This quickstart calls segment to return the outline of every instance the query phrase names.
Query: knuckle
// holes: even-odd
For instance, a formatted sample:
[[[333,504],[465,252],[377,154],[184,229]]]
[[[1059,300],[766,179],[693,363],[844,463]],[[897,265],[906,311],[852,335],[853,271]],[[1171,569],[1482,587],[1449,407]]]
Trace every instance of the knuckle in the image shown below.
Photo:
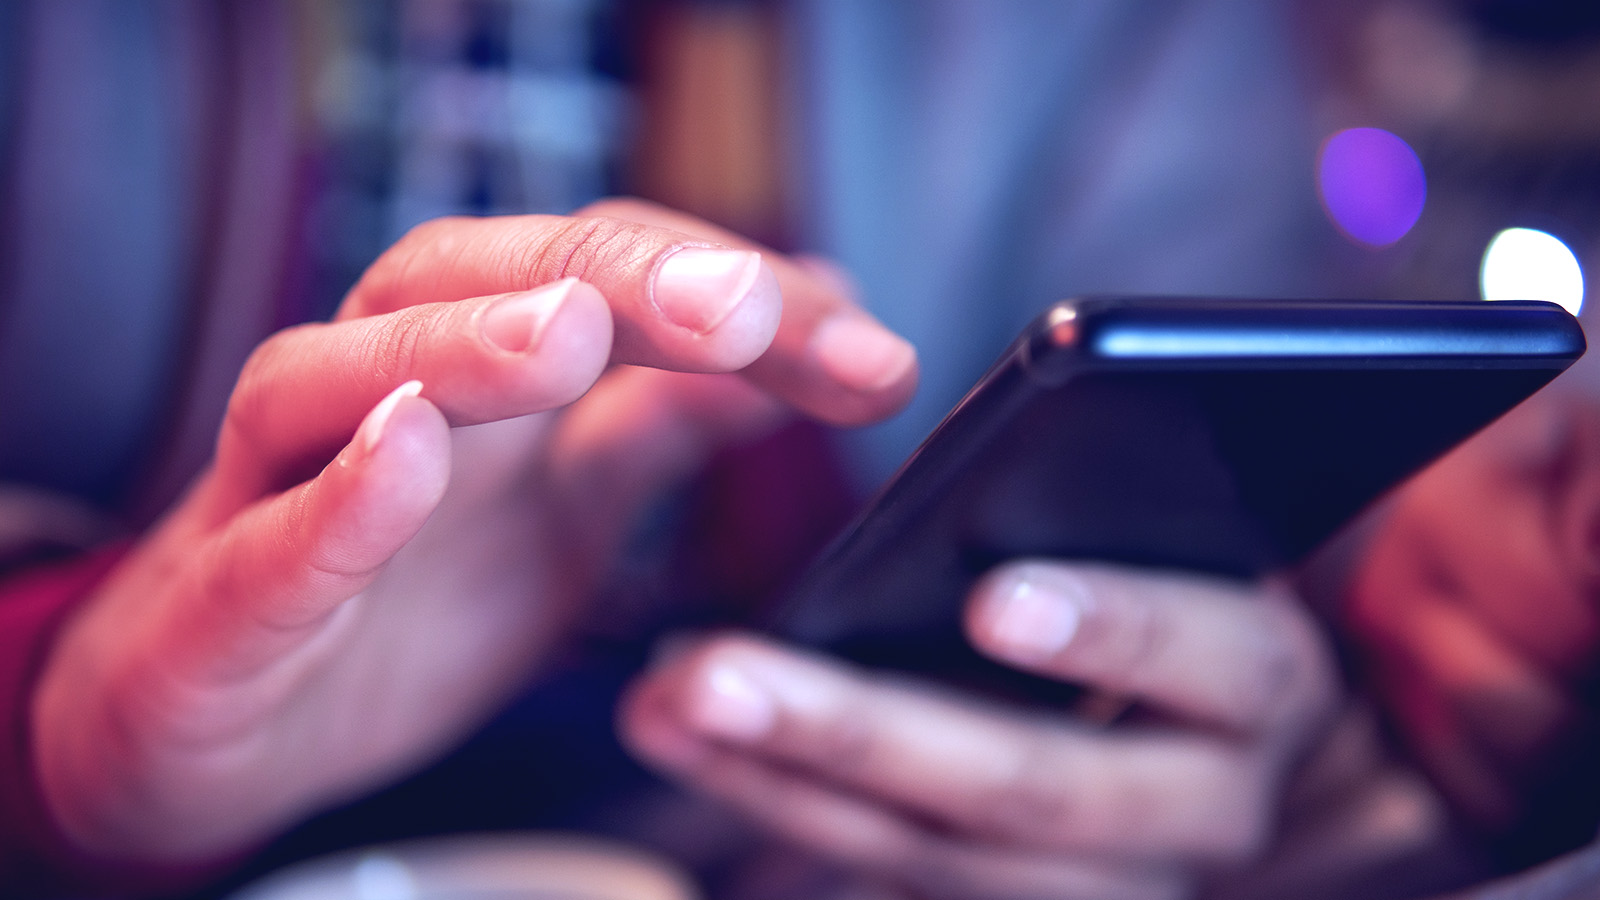
[[[830,712],[821,716],[815,721],[806,725],[804,739],[795,742],[807,763],[823,771],[845,776],[868,768],[879,743],[871,725],[862,718]]]
[[[271,335],[252,351],[241,368],[225,409],[222,433],[242,448],[263,447],[272,437],[264,428],[268,403],[283,360],[292,353],[292,347],[312,325],[302,325],[282,330]]]
[[[467,232],[475,230],[469,227],[478,222],[477,218],[465,216],[443,216],[424,221],[409,228],[378,261],[378,265],[400,265],[403,271],[417,264],[419,259],[447,259],[459,253],[467,243]]]
[[[272,372],[281,358],[287,354],[290,344],[303,326],[299,326],[274,333],[257,345],[244,362],[234,388],[233,399],[247,409],[249,403],[257,399],[263,387],[272,380]]]
[[[1239,687],[1243,695],[1238,708],[1256,710],[1255,725],[1273,725],[1323,719],[1335,707],[1337,691],[1332,662],[1315,627],[1298,612],[1283,604],[1269,606],[1257,640],[1253,663]]]
[[[1034,844],[1057,845],[1069,842],[1076,828],[1084,807],[1072,786],[1075,782],[1064,774],[1072,768],[1043,746],[1044,738],[1035,738],[1017,758],[1016,765],[974,806],[983,811],[980,828],[1009,840],[1019,840]]]
[[[1175,622],[1169,606],[1141,603],[1132,607],[1132,626],[1129,633],[1128,652],[1123,662],[1128,667],[1135,668],[1167,654],[1173,645],[1176,634]]]
[[[1175,641],[1179,639],[1179,628],[1170,607],[1123,596],[1116,603],[1099,606],[1103,636],[1098,671],[1108,687],[1125,690],[1137,690],[1148,673],[1158,670],[1150,664],[1171,655]]]
[[[1295,708],[1306,679],[1302,671],[1306,664],[1300,643],[1284,630],[1279,622],[1269,621],[1252,633],[1247,656],[1234,681],[1231,701],[1227,706],[1238,712],[1241,720],[1238,724],[1246,728],[1273,724],[1288,711]]]
[[[446,216],[427,220],[412,226],[370,265],[345,300],[344,307],[369,305],[388,306],[385,298],[399,286],[420,283],[419,274],[437,268],[464,252],[468,239],[468,224],[477,220],[464,216]]]
[[[1080,582],[1079,592],[1091,600],[1083,606],[1077,634],[1073,638],[1075,666],[1081,667],[1083,675],[1093,679],[1100,687],[1118,691],[1138,691],[1150,673],[1158,670],[1149,665],[1171,654],[1182,633],[1171,604],[1152,602],[1144,590],[1121,574],[1090,569],[1074,573],[1072,577]]]
[[[408,310],[401,314],[387,319],[381,325],[364,329],[354,350],[353,358],[359,361],[359,371],[369,373],[379,385],[396,384],[418,372],[423,347],[434,328],[434,317],[415,310]]]
[[[526,243],[507,252],[514,268],[531,283],[543,283],[571,276],[591,281],[599,274],[637,264],[649,253],[651,227],[614,216],[593,216],[570,219],[559,226],[549,238],[541,242]]]

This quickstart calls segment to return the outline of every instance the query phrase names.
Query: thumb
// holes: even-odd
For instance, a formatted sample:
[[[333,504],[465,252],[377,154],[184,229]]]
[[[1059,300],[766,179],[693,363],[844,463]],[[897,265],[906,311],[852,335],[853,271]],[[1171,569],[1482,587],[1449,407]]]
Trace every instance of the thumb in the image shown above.
[[[449,476],[450,436],[444,416],[432,403],[418,396],[422,383],[412,380],[395,389],[368,413],[351,441],[316,478],[246,508],[198,549],[198,573],[176,599],[167,652],[190,676],[204,680],[242,678],[301,647],[332,614],[370,585],[392,556],[414,537],[443,497]]]

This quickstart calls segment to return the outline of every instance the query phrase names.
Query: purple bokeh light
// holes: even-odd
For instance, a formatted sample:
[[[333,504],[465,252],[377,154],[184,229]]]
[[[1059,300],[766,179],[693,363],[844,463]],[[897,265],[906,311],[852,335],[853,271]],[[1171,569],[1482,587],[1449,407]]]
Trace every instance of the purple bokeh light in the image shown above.
[[[1427,193],[1423,167],[1416,153],[1400,137],[1379,128],[1352,128],[1335,133],[1324,142],[1318,158],[1318,187],[1324,208],[1340,230],[1355,241],[1379,248],[1400,240],[1419,219]]]

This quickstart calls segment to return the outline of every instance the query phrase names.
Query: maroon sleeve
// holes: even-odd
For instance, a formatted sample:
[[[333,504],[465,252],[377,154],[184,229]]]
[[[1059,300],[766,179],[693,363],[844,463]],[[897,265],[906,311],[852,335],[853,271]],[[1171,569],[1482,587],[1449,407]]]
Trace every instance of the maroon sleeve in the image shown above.
[[[30,755],[30,699],[50,644],[59,626],[84,597],[106,576],[125,550],[120,545],[63,561],[31,567],[0,581],[0,729],[0,896],[45,896],[65,890],[81,890],[97,879],[91,864],[73,855],[45,812],[35,783]]]

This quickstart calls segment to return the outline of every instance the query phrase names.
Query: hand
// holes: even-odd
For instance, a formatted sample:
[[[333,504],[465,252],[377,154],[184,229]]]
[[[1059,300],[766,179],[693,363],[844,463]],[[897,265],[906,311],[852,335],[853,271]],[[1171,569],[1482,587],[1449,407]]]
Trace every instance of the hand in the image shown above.
[[[1553,830],[1555,813],[1572,818],[1570,840],[1592,835],[1594,808],[1581,792],[1594,778],[1570,779],[1573,764],[1592,772],[1592,741],[1596,724],[1584,691],[1592,682],[1600,635],[1600,408],[1553,388],[1536,397],[1408,483],[1381,521],[1351,582],[1346,609],[1354,637],[1366,652],[1379,693],[1390,706],[1396,726],[1445,793],[1472,822],[1492,832],[1507,832],[1522,822]],[[1554,804],[1549,810],[1535,811],[1543,798]]]
[[[743,636],[716,636],[672,657],[634,686],[621,714],[620,730],[635,752],[673,777],[715,796],[795,842],[920,895],[969,898],[1168,897],[1183,895],[1203,870],[1253,859],[1267,847],[1285,772],[1331,718],[1338,690],[1330,655],[1313,623],[1293,599],[1273,590],[1099,566],[1025,562],[1002,567],[980,583],[970,599],[967,633],[978,649],[1020,668],[1136,700],[1162,717],[1158,723],[1101,728],[1061,713],[1011,709]]]
[[[830,279],[721,233],[700,222],[640,203],[615,201],[566,217],[441,220],[418,227],[379,259],[346,300],[335,322],[290,328],[259,347],[237,381],[212,466],[71,622],[49,656],[32,712],[34,756],[45,800],[66,835],[89,854],[171,864],[237,852],[317,809],[394,778],[444,752],[527,680],[588,596],[637,510],[664,484],[689,471],[720,442],[771,423],[783,402],[836,423],[862,423],[898,408],[915,385],[913,350],[847,302]]]

